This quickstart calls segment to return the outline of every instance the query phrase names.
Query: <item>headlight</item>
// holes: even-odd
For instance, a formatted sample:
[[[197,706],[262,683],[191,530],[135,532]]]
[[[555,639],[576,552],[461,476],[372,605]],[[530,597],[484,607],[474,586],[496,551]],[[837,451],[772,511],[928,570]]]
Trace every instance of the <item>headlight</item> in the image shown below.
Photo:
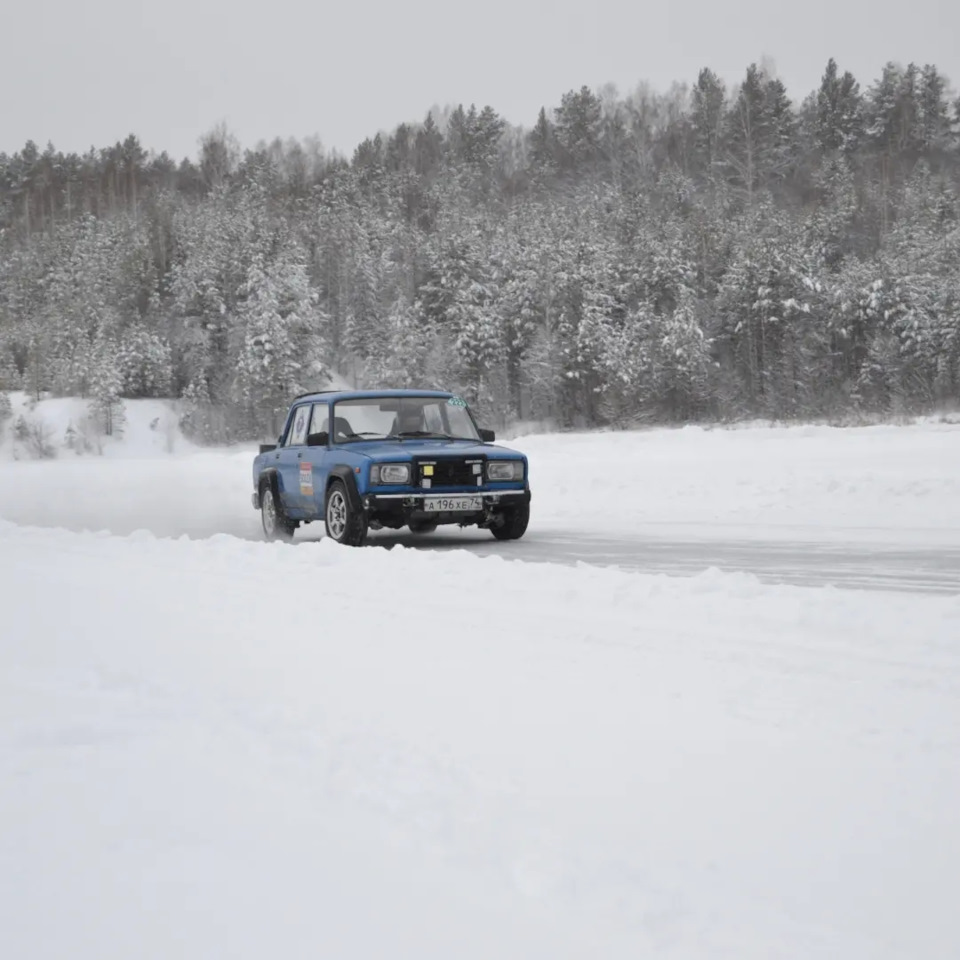
[[[491,481],[510,481],[521,480],[523,477],[523,462],[518,460],[496,460],[487,462],[487,479]]]
[[[371,469],[371,484],[404,484],[409,483],[410,475],[410,465],[405,463],[374,464]]]

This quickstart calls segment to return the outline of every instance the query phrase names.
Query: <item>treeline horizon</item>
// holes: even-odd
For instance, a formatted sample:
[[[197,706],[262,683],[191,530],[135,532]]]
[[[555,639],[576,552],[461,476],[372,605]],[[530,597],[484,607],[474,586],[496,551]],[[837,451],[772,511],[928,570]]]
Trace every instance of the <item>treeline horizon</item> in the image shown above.
[[[268,433],[292,395],[323,385],[331,370],[362,386],[440,386],[458,390],[497,420],[537,419],[568,426],[917,411],[960,400],[960,103],[935,65],[886,65],[866,90],[831,59],[818,88],[796,103],[779,79],[753,63],[733,90],[705,67],[692,85],[620,96],[610,88],[569,90],[529,128],[508,125],[492,106],[459,106],[363,140],[348,159],[309,141],[279,140],[244,150],[223,125],[204,136],[195,161],[146,152],[134,134],[110,147],[67,154],[31,143],[12,155],[0,154],[0,388],[90,396],[105,410],[124,396],[177,396],[190,401],[189,429],[211,441]]]

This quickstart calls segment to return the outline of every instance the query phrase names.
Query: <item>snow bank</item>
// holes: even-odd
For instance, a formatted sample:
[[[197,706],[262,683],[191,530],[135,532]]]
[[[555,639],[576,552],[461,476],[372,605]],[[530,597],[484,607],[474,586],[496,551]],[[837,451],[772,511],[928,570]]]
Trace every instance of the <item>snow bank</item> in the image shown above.
[[[854,541],[943,545],[960,543],[960,425],[929,422],[912,426],[834,429],[825,427],[654,430],[633,432],[526,436],[509,443],[530,455],[533,493],[531,532],[559,532],[571,537],[593,535],[700,540],[736,539]],[[146,402],[131,408],[130,438],[116,445],[111,459],[66,457],[53,462],[0,463],[0,516],[17,522],[127,533],[141,527],[160,535],[205,536],[223,532],[258,537],[258,520],[250,506],[252,445],[225,451],[193,451],[178,438],[173,456],[157,450],[152,440],[165,441],[148,427],[156,410]],[[317,524],[297,535],[309,539],[321,535]],[[123,459],[127,449],[137,456]]]
[[[105,436],[92,419],[88,402],[78,398],[46,398],[36,401],[27,393],[10,393],[11,415],[0,427],[0,460],[25,460],[63,457],[72,459],[84,455],[129,458],[153,457],[197,449],[180,433],[177,401],[145,399],[123,401],[123,425],[117,435]],[[22,421],[27,437],[18,436],[17,422]],[[40,453],[39,445],[44,446],[44,456]]]
[[[960,950],[957,798],[960,794],[960,600],[762,586],[753,577],[709,573],[683,580],[406,550],[350,550],[324,541],[299,547],[245,542],[222,535],[207,541],[161,540],[141,531],[125,539],[0,525],[0,575],[4,596],[0,651],[0,920],[5,956],[35,958],[222,957],[559,958],[953,958]]]
[[[597,531],[633,531],[653,535],[665,527],[674,538],[686,528],[691,536],[859,539],[884,538],[953,543],[960,541],[960,424],[929,421],[912,425],[847,428],[808,426],[727,430],[695,427],[630,432],[527,436],[510,441],[530,457],[536,519],[565,525],[582,523]]]

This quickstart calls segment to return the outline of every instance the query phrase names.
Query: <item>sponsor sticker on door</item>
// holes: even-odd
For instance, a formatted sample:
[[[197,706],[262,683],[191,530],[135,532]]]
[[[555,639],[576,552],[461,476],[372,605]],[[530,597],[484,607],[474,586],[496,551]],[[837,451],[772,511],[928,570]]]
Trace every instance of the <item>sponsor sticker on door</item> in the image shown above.
[[[301,495],[306,496],[313,496],[313,491],[312,464],[308,463],[301,463],[299,473],[299,482]]]

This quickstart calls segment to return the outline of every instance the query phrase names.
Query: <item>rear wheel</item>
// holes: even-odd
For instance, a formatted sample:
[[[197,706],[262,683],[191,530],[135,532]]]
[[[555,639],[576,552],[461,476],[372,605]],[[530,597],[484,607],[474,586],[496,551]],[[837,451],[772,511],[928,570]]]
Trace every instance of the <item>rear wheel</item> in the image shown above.
[[[368,526],[367,520],[364,514],[351,508],[346,489],[342,481],[336,480],[330,486],[327,493],[325,509],[325,524],[327,535],[336,542],[352,546],[360,546],[366,537]]]
[[[523,536],[527,528],[529,520],[529,502],[505,508],[502,514],[502,523],[490,527],[491,532],[497,540],[511,540],[518,539]]]
[[[271,483],[266,483],[261,492],[261,515],[263,531],[268,540],[291,541],[296,528],[296,523],[287,519]]]

